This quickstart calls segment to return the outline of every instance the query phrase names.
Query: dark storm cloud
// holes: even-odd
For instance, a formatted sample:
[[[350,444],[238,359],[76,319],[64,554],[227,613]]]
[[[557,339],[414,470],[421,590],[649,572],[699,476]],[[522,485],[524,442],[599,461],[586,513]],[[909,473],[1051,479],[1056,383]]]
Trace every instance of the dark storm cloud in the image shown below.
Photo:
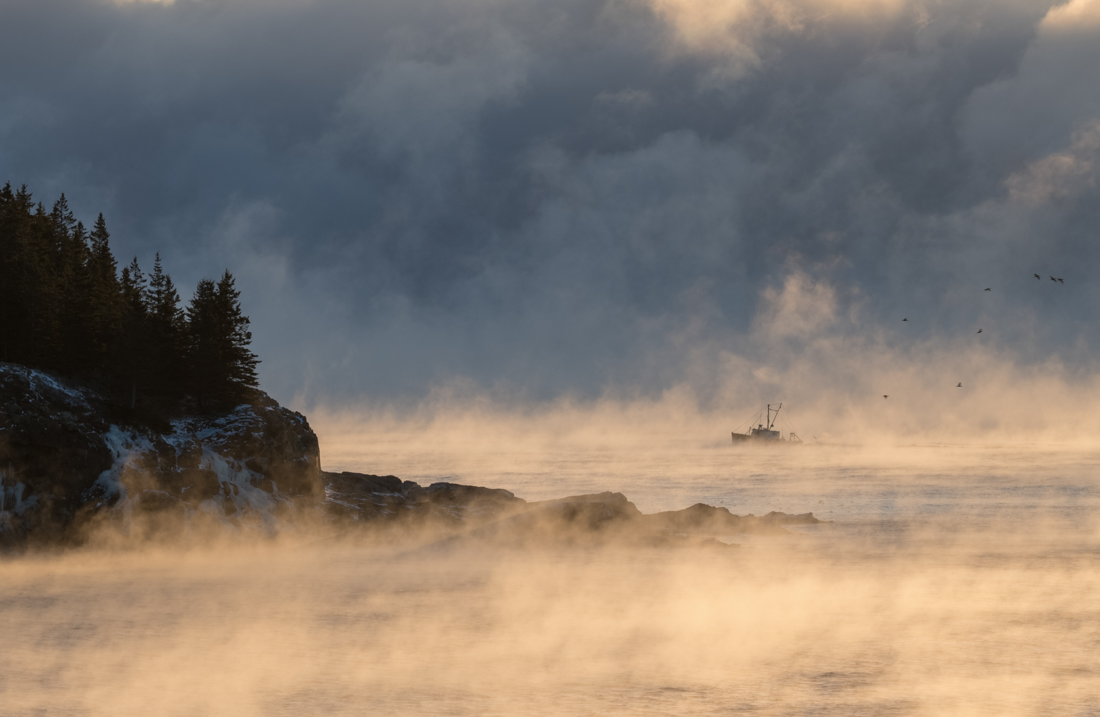
[[[63,190],[84,218],[104,210],[120,256],[137,253],[147,265],[158,248],[181,285],[229,266],[238,276],[253,320],[264,384],[278,396],[417,395],[453,375],[545,395],[615,386],[657,390],[684,377],[684,358],[701,347],[752,354],[746,343],[762,292],[797,271],[839,288],[840,302],[859,309],[859,322],[837,330],[870,332],[911,314],[914,333],[962,331],[979,318],[1004,325],[998,335],[1029,361],[1100,340],[1086,307],[1098,297],[1087,276],[1097,257],[1096,121],[1100,118],[1100,91],[1088,69],[1100,66],[1100,9],[1079,2],[1048,15],[1050,2],[870,3],[706,3],[609,0],[398,2],[239,0],[117,4],[84,0],[4,0],[0,38],[0,178],[27,184],[46,202]],[[1067,277],[1062,295],[1024,283],[1033,271]],[[1001,302],[982,304],[972,289],[992,284]]]

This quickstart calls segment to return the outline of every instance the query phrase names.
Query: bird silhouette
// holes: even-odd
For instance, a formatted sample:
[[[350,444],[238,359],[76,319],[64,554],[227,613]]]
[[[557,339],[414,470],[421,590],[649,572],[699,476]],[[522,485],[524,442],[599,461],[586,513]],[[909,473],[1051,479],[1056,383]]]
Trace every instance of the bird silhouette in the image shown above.
[[[888,395],[883,395],[883,398],[886,399],[888,398]]]
[[[983,332],[982,331],[984,330],[980,329],[976,332],[979,334]]]
[[[962,387],[962,383],[960,382],[959,382],[956,387]]]
[[[991,288],[985,288],[984,291],[991,291]]]
[[[1062,284],[1064,284],[1064,280],[1062,278],[1058,278],[1057,281]]]
[[[903,318],[902,322],[907,322],[908,320],[907,318]]]
[[[1053,282],[1057,282],[1057,278],[1056,280],[1053,276],[1050,276],[1051,281]]]
[[[1036,274],[1034,274],[1034,277],[1038,280],[1042,279],[1041,278],[1040,275]]]

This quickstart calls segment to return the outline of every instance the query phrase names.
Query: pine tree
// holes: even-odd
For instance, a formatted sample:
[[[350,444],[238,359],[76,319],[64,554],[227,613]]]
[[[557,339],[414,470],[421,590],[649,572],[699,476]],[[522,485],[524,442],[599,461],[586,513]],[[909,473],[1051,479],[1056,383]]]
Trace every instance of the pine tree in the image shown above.
[[[122,299],[117,276],[117,265],[109,246],[109,234],[102,214],[99,214],[90,236],[91,242],[89,264],[90,283],[89,302],[89,314],[90,344],[88,348],[96,368],[105,366],[109,348],[117,336],[122,313]]]
[[[53,211],[47,213],[44,206],[39,202],[31,224],[32,250],[35,256],[34,330],[33,357],[38,364],[52,368],[58,368],[60,354],[61,332],[60,321],[62,298],[59,276],[62,261],[61,257],[68,240],[68,230],[63,218],[55,225]],[[55,211],[60,204],[62,216],[67,210],[67,206],[60,201],[55,204]]]
[[[20,361],[23,356],[23,343],[29,329],[25,269],[26,254],[24,237],[26,221],[30,205],[30,197],[24,185],[18,192],[13,192],[9,182],[0,191],[0,361]]]
[[[57,356],[59,294],[54,280],[56,261],[52,228],[48,214],[40,203],[36,205],[25,186],[13,193],[7,184],[2,192],[3,206],[0,218],[0,358],[30,365],[52,366]]]
[[[188,354],[189,383],[191,391],[198,401],[201,409],[210,401],[218,397],[224,389],[223,374],[222,343],[219,339],[216,287],[211,279],[199,280],[187,311],[188,331]]]
[[[144,315],[146,311],[146,305],[147,283],[144,275],[135,256],[127,267],[123,268],[120,280],[120,289],[123,305],[125,310],[136,315]]]
[[[90,342],[90,285],[88,235],[82,222],[77,221],[71,233],[62,257],[62,267],[58,277],[61,291],[60,328],[61,335],[59,365],[63,370],[71,373],[84,372],[91,368],[89,360],[88,346]]]
[[[258,385],[256,370],[259,360],[248,348],[251,342],[250,321],[242,312],[234,278],[227,270],[217,285],[211,280],[200,280],[187,312],[190,342],[189,361],[192,390],[202,405],[209,403],[219,405],[247,398],[250,389]]]
[[[182,394],[184,389],[184,363],[187,351],[187,326],[184,312],[179,305],[180,300],[170,276],[164,272],[159,253],[155,257],[154,268],[149,280],[147,299],[147,309],[149,320],[149,341],[153,365],[155,370],[154,387],[162,395],[174,397]]]
[[[217,300],[220,315],[224,324],[225,358],[227,378],[231,385],[231,391],[237,399],[247,394],[247,389],[258,387],[257,366],[260,359],[248,348],[252,339],[249,318],[243,314],[240,304],[240,293],[235,287],[235,280],[227,269],[217,286]]]
[[[16,191],[9,183],[0,188],[0,359],[95,380],[109,398],[152,407],[154,416],[189,391],[212,409],[246,398],[257,384],[258,359],[249,348],[252,337],[233,277],[227,270],[218,282],[201,280],[186,312],[181,309],[179,295],[157,254],[152,274],[144,276],[136,258],[120,272],[112,254],[105,220],[100,213],[90,234],[72,213],[64,194],[48,210],[23,187]]]
[[[76,220],[68,205],[65,195],[61,194],[60,198],[56,201],[50,213],[51,248],[54,256],[55,269],[59,274],[64,271],[68,251],[70,250],[70,243],[72,235],[76,227]]]
[[[110,373],[119,384],[129,386],[129,401],[131,410],[136,407],[139,384],[145,389],[153,370],[147,337],[148,323],[146,291],[146,281],[135,256],[130,265],[123,268],[120,281],[121,317],[118,336],[111,348]]]

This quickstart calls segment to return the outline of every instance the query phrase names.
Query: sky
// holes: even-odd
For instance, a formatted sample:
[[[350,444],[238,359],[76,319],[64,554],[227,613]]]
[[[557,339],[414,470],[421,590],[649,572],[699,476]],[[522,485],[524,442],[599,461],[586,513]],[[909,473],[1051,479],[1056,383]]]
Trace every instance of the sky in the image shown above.
[[[121,263],[136,255],[146,269],[158,250],[186,300],[197,279],[234,272],[251,322],[263,389],[296,407],[421,400],[444,388],[539,401],[616,395],[645,397],[685,391],[699,401],[807,397],[820,385],[877,398],[887,377],[910,376],[910,386],[981,381],[981,367],[995,367],[1000,381],[1051,373],[1068,380],[1097,375],[1100,238],[1100,0],[1045,1],[767,0],[0,0],[0,181],[26,185],[48,207],[61,192],[86,224],[103,212]],[[931,369],[957,359],[950,376]]]

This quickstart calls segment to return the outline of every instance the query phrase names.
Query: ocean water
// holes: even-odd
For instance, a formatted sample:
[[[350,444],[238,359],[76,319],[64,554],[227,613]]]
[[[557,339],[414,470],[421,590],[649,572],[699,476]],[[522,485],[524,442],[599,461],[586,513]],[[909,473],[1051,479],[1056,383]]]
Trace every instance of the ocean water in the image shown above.
[[[326,468],[393,474],[423,483],[446,480],[506,488],[529,501],[604,490],[622,491],[644,512],[682,508],[697,502],[726,506],[736,513],[809,512],[831,522],[796,529],[788,536],[723,536],[727,550],[496,550],[415,544],[379,545],[293,530],[277,541],[228,540],[212,548],[154,546],[6,558],[0,562],[0,715],[1100,715],[1100,451],[1051,445],[945,445],[813,446],[752,450],[688,441],[527,443],[489,440],[426,443],[399,432],[364,436],[349,431],[322,444]]]

